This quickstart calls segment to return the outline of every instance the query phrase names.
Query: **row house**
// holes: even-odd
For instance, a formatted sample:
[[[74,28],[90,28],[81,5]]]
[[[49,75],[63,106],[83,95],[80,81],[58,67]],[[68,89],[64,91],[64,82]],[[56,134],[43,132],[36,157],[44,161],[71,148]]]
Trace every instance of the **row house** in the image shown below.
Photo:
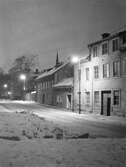
[[[89,56],[85,57],[86,58],[81,58],[80,65],[80,66],[76,65],[74,71],[74,105],[75,103],[74,108],[77,109],[79,104],[78,92],[79,82],[80,81],[81,90],[81,101],[80,99],[81,107],[82,112],[88,112],[100,114],[109,116],[110,115],[126,115],[126,31],[122,31],[114,34],[105,33],[103,34],[101,39],[88,45],[89,51]],[[80,68],[81,74],[80,80],[79,80],[78,75],[78,68]]]
[[[73,96],[72,98],[73,84],[73,65],[72,65],[69,63],[65,63],[61,65],[57,67],[57,66],[43,73],[36,78],[36,83],[37,97],[37,101],[42,104],[51,105],[52,105],[65,108],[72,109],[72,102]]]

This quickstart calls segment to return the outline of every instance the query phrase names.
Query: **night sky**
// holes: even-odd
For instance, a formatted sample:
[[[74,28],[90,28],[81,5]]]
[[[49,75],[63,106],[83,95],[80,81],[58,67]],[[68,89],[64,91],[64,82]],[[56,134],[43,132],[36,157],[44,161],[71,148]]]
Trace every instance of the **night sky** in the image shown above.
[[[100,39],[100,35],[104,32],[112,32],[124,27],[126,28],[126,0],[0,0],[0,66],[8,69],[16,57],[18,57],[24,54],[39,54],[39,61],[42,69],[47,68],[55,64],[55,60],[57,49],[59,49],[59,58],[63,61],[68,57],[73,54],[78,54],[82,55],[86,54],[86,49],[87,44],[93,41]]]

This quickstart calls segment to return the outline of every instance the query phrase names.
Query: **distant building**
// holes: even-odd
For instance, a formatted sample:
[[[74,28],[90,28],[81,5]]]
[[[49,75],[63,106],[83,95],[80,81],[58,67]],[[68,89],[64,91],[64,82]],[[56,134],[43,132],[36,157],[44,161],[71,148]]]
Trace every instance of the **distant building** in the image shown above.
[[[40,70],[36,69],[35,72],[29,73],[29,75],[27,75],[26,85],[25,96],[25,100],[36,101],[36,94],[37,96],[36,91],[36,84],[35,80],[38,76],[40,72],[38,71]]]
[[[36,78],[36,83],[37,97],[37,101],[40,103],[44,104],[57,106],[65,108],[72,109],[72,102],[73,96],[72,98],[73,84],[73,65],[72,65],[68,63],[63,63],[65,64],[59,63],[58,57],[58,53],[57,55],[56,60],[56,65],[52,68],[51,69],[44,72]]]
[[[102,34],[102,39],[98,41],[92,43],[88,45],[89,51],[89,56],[86,57],[88,58],[81,59],[80,65],[81,71],[81,82],[80,80],[81,88],[81,108],[83,113],[89,112],[98,114],[109,115],[126,115],[126,31],[124,31],[113,34],[106,33]],[[78,99],[78,65],[75,66],[74,91],[74,104],[75,109],[78,109],[79,102]]]

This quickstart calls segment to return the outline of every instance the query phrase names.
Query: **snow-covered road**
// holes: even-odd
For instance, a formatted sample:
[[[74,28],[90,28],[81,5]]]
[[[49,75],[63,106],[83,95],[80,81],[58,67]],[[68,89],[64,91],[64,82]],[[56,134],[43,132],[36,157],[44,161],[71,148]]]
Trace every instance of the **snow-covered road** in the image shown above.
[[[0,167],[126,167],[126,118],[112,117],[107,117],[95,115],[88,115],[84,114],[79,115],[76,113],[69,112],[64,110],[57,109],[40,105],[32,102],[6,101],[1,101],[0,104]],[[60,141],[59,139],[60,134]]]
[[[114,116],[108,117],[99,115],[87,114],[83,114],[79,115],[78,113],[74,113],[70,111],[67,111],[62,109],[52,108],[49,106],[43,106],[33,102],[21,101],[1,101],[0,103],[0,107],[1,107],[7,112],[20,112],[24,111],[28,113],[33,113],[41,117],[58,125],[58,126],[62,126],[63,128],[67,127],[68,128],[75,133],[81,133],[79,134],[86,133],[90,133],[91,136],[108,137],[126,137],[126,118],[118,117]]]

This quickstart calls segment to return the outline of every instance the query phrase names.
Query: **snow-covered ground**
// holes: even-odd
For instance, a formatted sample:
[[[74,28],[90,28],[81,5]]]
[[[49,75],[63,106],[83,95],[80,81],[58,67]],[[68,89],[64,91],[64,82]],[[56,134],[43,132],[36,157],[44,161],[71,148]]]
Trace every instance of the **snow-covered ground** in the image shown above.
[[[125,167],[126,165],[126,125],[126,118],[112,117],[104,117],[96,115],[79,115],[75,113],[63,111],[50,108],[46,108],[35,103],[11,102],[1,102],[0,107],[0,167]],[[100,125],[102,128],[97,127]],[[118,133],[115,131],[119,131]]]

